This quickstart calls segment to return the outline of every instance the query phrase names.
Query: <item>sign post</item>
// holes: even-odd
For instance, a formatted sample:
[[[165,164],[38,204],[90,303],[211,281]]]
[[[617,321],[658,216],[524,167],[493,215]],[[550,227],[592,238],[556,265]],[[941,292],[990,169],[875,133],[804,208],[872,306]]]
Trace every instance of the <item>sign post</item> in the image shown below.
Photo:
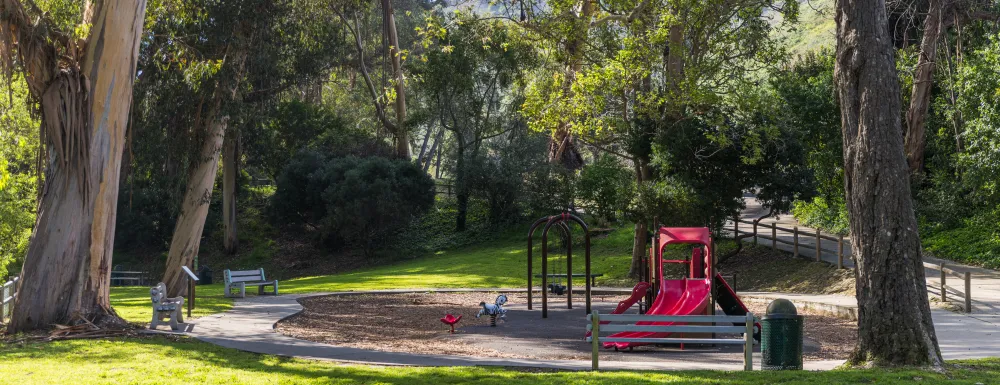
[[[187,315],[190,319],[195,303],[195,299],[196,297],[195,292],[196,282],[200,279],[186,266],[182,266],[182,270],[187,274],[188,278],[188,288],[187,311]]]

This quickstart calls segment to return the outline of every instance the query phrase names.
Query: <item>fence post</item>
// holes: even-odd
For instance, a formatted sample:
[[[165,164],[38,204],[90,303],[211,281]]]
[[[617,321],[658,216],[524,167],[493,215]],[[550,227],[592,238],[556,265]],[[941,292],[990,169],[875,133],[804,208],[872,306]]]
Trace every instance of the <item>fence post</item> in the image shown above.
[[[971,287],[970,272],[966,271],[964,274],[965,286],[965,313],[971,313],[972,306],[971,302]]]
[[[3,324],[7,317],[8,309],[8,305],[5,301],[8,296],[8,285],[4,284],[0,289],[0,324]]]
[[[797,257],[799,256],[799,252],[798,247],[799,246],[798,239],[798,229],[796,225],[794,228],[793,226],[793,254],[796,258]]]
[[[946,279],[945,264],[941,262],[940,267],[940,295],[942,304],[947,302],[946,290],[945,285],[946,287]]]
[[[815,230],[816,246],[816,261],[819,262],[821,261],[821,236],[820,231],[818,228]]]
[[[591,314],[592,330],[591,334],[592,340],[592,371],[599,371],[599,337],[600,327],[599,312],[595,309]]]
[[[739,217],[737,216],[735,217],[734,218],[734,240],[738,240],[739,236]]]
[[[758,246],[758,224],[757,220],[753,220],[753,233],[754,237],[753,238],[753,242],[754,246]]]
[[[752,359],[753,349],[753,335],[754,319],[753,314],[747,311],[745,323],[746,328],[744,336],[745,341],[744,348],[744,359],[745,371],[752,371],[753,369]]]
[[[838,269],[843,269],[844,267],[843,263],[844,259],[843,248],[843,234],[839,234],[838,239]]]
[[[776,251],[776,223],[772,223],[771,225],[772,233],[772,250]]]

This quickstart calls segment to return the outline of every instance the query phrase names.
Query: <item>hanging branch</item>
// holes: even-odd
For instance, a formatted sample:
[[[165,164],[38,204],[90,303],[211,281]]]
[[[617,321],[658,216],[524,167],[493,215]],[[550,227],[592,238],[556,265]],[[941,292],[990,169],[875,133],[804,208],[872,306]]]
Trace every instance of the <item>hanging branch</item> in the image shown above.
[[[391,132],[396,132],[396,126],[386,116],[384,107],[379,101],[378,93],[368,72],[364,58],[364,47],[360,36],[358,32],[361,28],[357,18],[354,19],[355,27],[352,28],[351,24],[343,13],[336,9],[334,9],[355,40],[355,44],[358,54],[358,58],[359,66],[367,87],[372,98],[373,105],[376,111],[376,115],[380,122]]]

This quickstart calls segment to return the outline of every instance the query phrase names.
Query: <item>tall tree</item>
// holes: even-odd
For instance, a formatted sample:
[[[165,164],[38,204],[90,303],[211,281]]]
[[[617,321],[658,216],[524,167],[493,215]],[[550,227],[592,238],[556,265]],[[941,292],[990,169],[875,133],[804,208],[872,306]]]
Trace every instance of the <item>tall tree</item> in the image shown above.
[[[84,4],[80,12],[81,22],[63,25],[29,1],[27,7],[18,0],[1,0],[0,5],[0,63],[9,81],[13,70],[23,71],[33,100],[39,103],[42,117],[42,132],[50,159],[38,217],[21,275],[22,281],[8,333],[48,327],[57,322],[93,322],[99,324],[115,324],[122,322],[109,305],[110,272],[118,194],[119,174],[146,5],[145,1],[108,0]],[[85,38],[78,37],[74,31],[90,31]]]
[[[933,74],[935,70],[935,59],[937,55],[937,44],[943,31],[945,2],[950,4],[951,0],[930,0],[927,14],[925,18],[923,35],[917,64],[915,68],[910,105],[906,113],[906,127],[904,145],[910,174],[919,172],[923,165],[925,141],[925,128],[928,110],[930,105],[933,82]]]
[[[838,0],[836,7],[837,41],[835,75],[841,112],[844,158],[845,188],[853,252],[857,266],[856,275],[859,315],[858,345],[851,361],[878,365],[941,365],[942,361],[934,329],[926,289],[920,242],[912,202],[902,135],[900,90],[895,68],[894,51],[886,24],[887,16],[884,0]]]

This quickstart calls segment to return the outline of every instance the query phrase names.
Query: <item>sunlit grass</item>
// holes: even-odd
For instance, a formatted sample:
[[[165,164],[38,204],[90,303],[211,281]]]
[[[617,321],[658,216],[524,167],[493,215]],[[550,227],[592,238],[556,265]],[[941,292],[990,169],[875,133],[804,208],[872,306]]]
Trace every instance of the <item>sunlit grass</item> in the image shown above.
[[[435,385],[452,384],[520,385],[525,384],[614,384],[639,385],[668,383],[673,384],[851,384],[866,383],[889,384],[960,384],[991,383],[1000,375],[1000,360],[994,359],[956,362],[945,372],[939,373],[914,369],[887,370],[839,370],[823,372],[732,372],[710,371],[654,372],[643,371],[599,372],[548,372],[536,373],[496,368],[466,367],[428,368],[355,366],[254,354],[228,349],[186,338],[171,340],[163,338],[121,340],[71,341],[0,345],[0,383],[24,385],[44,384],[361,384]]]

